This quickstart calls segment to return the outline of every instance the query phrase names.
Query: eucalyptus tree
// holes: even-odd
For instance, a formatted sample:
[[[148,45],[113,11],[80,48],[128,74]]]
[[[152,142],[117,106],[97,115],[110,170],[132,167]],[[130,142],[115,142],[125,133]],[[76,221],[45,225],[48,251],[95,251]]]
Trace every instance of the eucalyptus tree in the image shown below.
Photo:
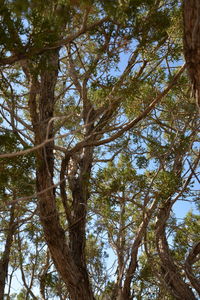
[[[172,294],[175,299],[195,299],[197,281],[192,272],[192,265],[195,264],[194,249],[189,253],[189,269],[185,270],[186,278],[182,277],[181,270],[176,264],[170,253],[166,231],[172,206],[185,192],[196,173],[199,157],[196,148],[198,123],[194,101],[185,87],[188,83],[183,73],[185,68],[180,66],[182,50],[181,27],[181,13],[179,1],[166,0],[162,1],[145,0],[131,1],[46,1],[2,1],[1,10],[1,113],[2,118],[1,131],[10,130],[19,140],[20,148],[12,152],[0,155],[0,159],[13,159],[33,153],[35,159],[33,176],[35,180],[36,194],[28,195],[24,190],[24,197],[14,197],[18,206],[27,200],[32,201],[41,222],[44,238],[54,265],[67,291],[66,297],[73,300],[102,298],[103,294],[114,299],[125,300],[140,296],[134,278],[135,274],[139,276],[137,271],[139,255],[143,248],[149,263],[155,263],[155,273],[162,285],[162,289]],[[103,260],[101,234],[95,233],[92,227],[99,219],[102,226],[100,233],[107,232],[109,248],[113,246],[114,241],[118,263],[116,282],[102,281],[106,278]],[[40,280],[41,293],[45,298],[45,287],[48,269],[43,268]],[[113,161],[113,166],[101,172],[102,164],[108,160]],[[99,258],[100,268],[97,267],[98,260],[92,259],[92,254]],[[121,152],[121,165],[115,166]],[[137,172],[139,167],[147,170]],[[193,291],[188,283],[190,279]],[[158,222],[153,221],[157,215]],[[149,161],[150,169],[146,168]]]

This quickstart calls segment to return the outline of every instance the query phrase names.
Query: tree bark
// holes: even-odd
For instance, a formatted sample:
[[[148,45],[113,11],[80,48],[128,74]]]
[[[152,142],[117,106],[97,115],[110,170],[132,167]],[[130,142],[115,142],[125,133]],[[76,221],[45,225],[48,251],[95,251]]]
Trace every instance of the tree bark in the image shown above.
[[[192,266],[195,262],[196,261],[200,260],[200,241],[196,243],[191,250],[188,255],[185,262],[185,270],[186,274],[190,281],[192,286],[196,290],[200,297],[200,279],[196,278],[193,273]]]
[[[200,4],[199,0],[184,0],[183,10],[184,32],[184,39],[183,37],[184,45],[184,52],[186,63],[187,69],[192,83],[193,89],[193,95],[196,99],[199,110],[200,108]]]
[[[169,291],[174,297],[175,299],[180,300],[197,300],[197,299],[188,284],[184,282],[179,272],[178,268],[175,264],[171,256],[167,240],[165,233],[165,228],[166,220],[168,220],[171,207],[171,203],[169,199],[168,202],[161,208],[158,216],[158,220],[156,224],[156,243],[160,260],[161,270],[162,276],[163,274],[163,279]]]
[[[131,253],[130,262],[126,272],[124,281],[123,286],[123,288],[119,291],[117,300],[132,300],[134,296],[133,292],[131,295],[131,284],[137,267],[137,263],[138,255],[139,248],[146,232],[147,227],[152,216],[152,215],[156,208],[158,203],[158,198],[155,198],[149,209],[144,214],[143,220],[140,225],[137,232],[131,249]]]
[[[14,234],[16,229],[15,218],[14,214],[15,212],[15,207],[13,204],[10,211],[10,217],[9,224],[7,230],[8,234],[7,232],[5,247],[5,248],[3,252],[2,257],[0,261],[0,300],[3,300],[4,298],[4,293],[5,285],[8,273],[8,268],[10,253],[12,245],[13,237]]]
[[[73,195],[75,203],[79,202],[80,205],[76,206],[77,211],[76,214],[79,218],[84,217],[77,225],[70,224],[70,233],[69,237],[70,241],[68,245],[64,231],[60,224],[58,212],[56,207],[55,192],[53,188],[49,188],[54,184],[53,180],[54,160],[53,150],[55,141],[51,141],[42,148],[38,150],[36,156],[37,168],[36,172],[37,178],[37,191],[41,194],[38,198],[38,203],[40,218],[43,228],[45,238],[53,260],[56,267],[67,287],[70,295],[70,299],[75,300],[94,300],[87,272],[85,266],[82,247],[84,247],[84,231],[86,210],[81,203],[84,202],[84,189],[79,180],[74,187]],[[58,50],[52,50],[41,58],[40,81],[33,74],[32,79],[32,85],[30,89],[29,107],[30,107],[32,123],[35,135],[35,144],[39,144],[43,142],[47,139],[53,137],[53,125],[52,118],[54,114],[54,93],[58,72]],[[46,190],[42,193],[39,192]],[[39,91],[37,86],[39,86]]]

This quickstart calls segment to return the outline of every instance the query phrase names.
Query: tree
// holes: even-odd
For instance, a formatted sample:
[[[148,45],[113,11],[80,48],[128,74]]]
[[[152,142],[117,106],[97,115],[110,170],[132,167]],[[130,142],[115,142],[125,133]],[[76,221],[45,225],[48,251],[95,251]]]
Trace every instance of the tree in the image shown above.
[[[175,245],[171,250],[169,240],[180,233],[176,230],[177,220],[171,214],[172,206],[181,199],[194,201],[197,197],[192,188],[192,181],[198,178],[197,170],[199,159],[197,130],[199,125],[193,97],[189,96],[187,77],[184,72],[185,67],[179,67],[182,53],[180,10],[180,1],[157,1],[149,0],[127,1],[48,1],[44,5],[41,1],[2,1],[1,10],[1,78],[1,113],[2,117],[1,132],[9,131],[17,138],[19,146],[0,155],[2,162],[9,159],[8,170],[15,159],[26,159],[30,153],[35,157],[31,163],[35,192],[29,193],[24,188],[23,195],[15,195],[14,200],[24,213],[30,212],[31,224],[25,219],[21,230],[13,234],[19,249],[19,259],[24,288],[17,297],[34,297],[33,288],[35,281],[40,287],[40,294],[43,299],[52,295],[61,299],[84,300],[109,298],[114,300],[141,299],[165,299],[197,299],[198,285],[196,266],[198,266],[199,245],[195,238],[190,246],[186,246],[189,253],[187,258],[177,258],[178,251]],[[114,251],[117,261],[113,266],[115,275],[110,275],[106,269],[106,246]],[[35,252],[34,256],[27,253],[28,246],[23,237],[28,237]],[[28,205],[23,206],[21,201],[28,201]],[[19,173],[26,177],[24,170]],[[22,187],[27,182],[23,178]],[[122,65],[121,60],[128,61]],[[45,252],[38,251],[44,247]]]
[[[33,157],[30,153],[27,157],[17,157],[13,159],[4,159],[1,163],[1,177],[0,184],[1,206],[1,229],[2,239],[1,243],[2,247],[2,252],[0,262],[0,299],[2,299],[5,291],[5,286],[8,273],[9,264],[11,252],[13,241],[14,236],[19,226],[22,226],[23,220],[22,216],[24,213],[28,215],[27,211],[29,203],[25,203],[19,206],[17,202],[16,204],[15,198],[21,196],[25,194],[30,196],[33,192],[33,185],[34,183],[33,178],[31,175],[32,167],[34,163]],[[6,153],[12,151],[20,150],[19,146],[20,142],[15,135],[7,130],[0,134],[0,145],[1,153]]]
[[[196,98],[198,107],[200,107],[199,78],[199,44],[200,46],[199,37],[199,30],[200,30],[199,26],[200,11],[199,2],[195,0],[184,0],[183,19],[184,17],[184,53],[188,71],[192,83],[193,89],[193,94]]]

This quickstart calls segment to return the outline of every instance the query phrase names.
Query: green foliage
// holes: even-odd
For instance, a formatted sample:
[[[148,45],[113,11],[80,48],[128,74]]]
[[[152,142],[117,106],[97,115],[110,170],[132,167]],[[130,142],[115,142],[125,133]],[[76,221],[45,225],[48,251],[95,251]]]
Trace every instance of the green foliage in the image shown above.
[[[180,2],[168,0],[161,1],[145,0],[80,0],[62,0],[50,1],[16,0],[12,1],[2,1],[0,9],[1,60],[2,64],[0,90],[0,153],[4,154],[26,150],[36,145],[41,137],[47,133],[35,129],[48,123],[49,134],[55,140],[30,154],[0,159],[1,232],[0,239],[3,250],[8,233],[11,200],[29,196],[28,200],[16,202],[15,220],[16,228],[13,239],[9,264],[9,274],[21,271],[31,289],[42,287],[47,299],[71,299],[62,276],[55,269],[54,262],[60,258],[50,256],[48,248],[50,236],[46,237],[42,225],[46,224],[46,219],[37,208],[42,207],[44,215],[50,204],[49,191],[34,197],[39,185],[38,164],[49,165],[47,151],[52,152],[51,163],[54,168],[54,177],[50,178],[48,167],[41,186],[55,185],[52,211],[47,219],[55,215],[55,224],[59,223],[58,239],[63,236],[60,244],[82,274],[86,267],[96,300],[102,300],[108,297],[116,299],[125,281],[130,262],[137,267],[131,274],[130,292],[137,300],[173,300],[167,287],[168,282],[163,283],[162,261],[157,241],[159,232],[157,218],[161,209],[168,209],[175,197],[190,202],[199,201],[195,191],[199,173],[195,165],[199,143],[198,131],[199,127],[195,101],[188,90],[189,83],[186,74],[180,77],[173,87],[147,115],[143,113],[173,80],[182,59],[182,31]],[[184,271],[185,258],[198,239],[200,217],[195,212],[190,212],[178,223],[176,214],[171,214],[163,226],[169,247],[168,253],[186,283],[190,281]],[[47,93],[52,86],[42,85],[41,78],[50,79],[54,70],[49,55],[57,50],[59,62],[53,101],[53,119],[45,118],[48,113],[40,110],[47,99],[41,103],[41,93]],[[70,228],[77,222],[83,223],[80,238],[84,241],[82,245],[81,268],[71,252]],[[15,299],[29,299],[28,291],[24,288],[11,297]],[[68,165],[62,170],[65,155],[71,155]],[[199,260],[193,264],[194,275],[198,276]],[[58,186],[64,182],[65,197]],[[44,161],[38,158],[38,153],[43,155]],[[141,120],[131,127],[136,118]],[[62,261],[63,266],[67,267],[67,263]]]
[[[34,158],[33,154],[30,154],[26,156],[18,156],[13,159],[8,158],[4,159],[1,159],[0,170],[0,189],[1,197],[6,200],[6,195],[12,193],[19,197],[24,194],[29,195],[34,192],[33,191],[34,178],[32,172],[34,165]],[[16,136],[9,132],[5,132],[4,134],[0,134],[0,153],[8,153],[21,150],[20,143]]]
[[[174,245],[175,249],[174,254],[177,260],[182,261],[183,261],[188,251],[188,246],[191,247],[196,243],[198,242],[198,233],[200,229],[200,216],[191,211],[189,212],[188,212],[184,219],[182,223],[178,224],[177,228],[176,228],[174,240]],[[198,262],[197,260],[197,264],[198,266]]]
[[[178,176],[172,172],[165,171],[161,171],[157,177],[156,179],[155,188],[156,190],[163,199],[166,199],[172,195],[176,192],[177,192],[180,185],[180,180],[179,176]]]
[[[17,296],[16,300],[24,300],[26,297],[27,300],[31,300],[32,297],[30,296],[27,297],[27,292],[25,288],[23,288]]]

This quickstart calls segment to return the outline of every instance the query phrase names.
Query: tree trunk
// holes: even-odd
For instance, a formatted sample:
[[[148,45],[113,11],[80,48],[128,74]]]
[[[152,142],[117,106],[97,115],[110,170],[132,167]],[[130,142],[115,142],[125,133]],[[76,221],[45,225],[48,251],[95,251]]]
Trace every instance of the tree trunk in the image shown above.
[[[196,99],[198,106],[200,110],[200,4],[199,0],[184,0],[183,10],[184,30],[184,53],[188,72],[192,83],[193,89],[193,95]]]
[[[11,208],[10,213],[10,218],[9,225],[7,229],[7,234],[6,239],[5,248],[3,252],[2,257],[0,261],[0,300],[2,300],[4,299],[4,295],[5,283],[7,278],[8,272],[8,268],[10,253],[12,245],[13,237],[14,233],[16,228],[14,220],[15,220],[14,211],[15,213],[15,208],[14,204]]]
[[[175,264],[170,253],[167,240],[165,233],[165,228],[166,220],[168,220],[171,207],[170,199],[161,210],[160,208],[160,212],[158,216],[158,220],[156,226],[156,241],[158,252],[160,258],[161,272],[167,288],[174,297],[175,299],[180,300],[197,300],[197,299],[187,283],[184,282],[179,272],[178,268]]]
[[[77,215],[83,216],[83,221],[74,227],[70,223],[70,241],[68,245],[64,231],[60,224],[58,212],[56,207],[55,194],[53,183],[54,156],[53,153],[54,141],[51,141],[42,148],[38,150],[36,156],[37,168],[36,172],[37,176],[37,192],[40,193],[38,199],[38,203],[40,218],[44,231],[44,235],[53,260],[57,270],[60,274],[68,289],[70,295],[70,299],[75,300],[94,300],[85,266],[84,259],[82,256],[83,251],[79,248],[84,246],[82,239],[84,240],[85,213],[81,204],[77,207],[78,212]],[[51,50],[42,59],[40,73],[41,83],[32,75],[32,86],[30,90],[29,106],[30,108],[33,127],[35,135],[35,144],[42,144],[46,139],[53,137],[53,124],[52,119],[54,112],[54,92],[57,79],[58,69],[58,50]],[[82,188],[79,183],[78,189],[74,191],[74,202],[78,197],[82,204]],[[39,96],[37,86],[39,83]]]

